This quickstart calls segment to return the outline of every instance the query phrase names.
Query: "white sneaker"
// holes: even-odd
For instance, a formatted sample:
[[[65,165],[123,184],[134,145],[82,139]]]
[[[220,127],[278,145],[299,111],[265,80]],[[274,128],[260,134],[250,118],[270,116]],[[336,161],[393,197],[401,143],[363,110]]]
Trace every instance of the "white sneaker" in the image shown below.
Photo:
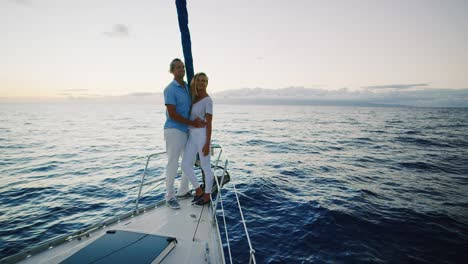
[[[184,199],[191,198],[195,196],[192,194],[192,190],[187,191],[189,192],[183,193],[177,193],[177,198]]]
[[[169,208],[174,209],[179,209],[181,208],[179,203],[178,202],[176,198],[173,198],[168,201],[166,201],[166,204]]]

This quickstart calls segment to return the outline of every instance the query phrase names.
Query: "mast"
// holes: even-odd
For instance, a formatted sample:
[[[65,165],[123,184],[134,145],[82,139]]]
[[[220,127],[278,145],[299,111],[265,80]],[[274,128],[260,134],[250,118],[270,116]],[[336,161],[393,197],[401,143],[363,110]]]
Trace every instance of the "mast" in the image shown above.
[[[193,78],[194,74],[193,61],[191,47],[191,43],[190,32],[188,26],[188,14],[186,4],[186,0],[175,0],[176,4],[178,16],[179,27],[181,34],[181,38],[183,50],[185,64],[187,76],[187,82],[189,86],[192,78]]]

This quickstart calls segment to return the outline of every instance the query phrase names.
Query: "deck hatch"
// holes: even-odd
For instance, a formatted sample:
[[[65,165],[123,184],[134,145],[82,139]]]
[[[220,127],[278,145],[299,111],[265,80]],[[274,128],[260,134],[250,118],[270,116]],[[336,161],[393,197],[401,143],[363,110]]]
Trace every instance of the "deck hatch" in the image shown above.
[[[95,241],[60,263],[67,264],[80,264],[84,263],[103,264],[111,264],[130,263],[134,264],[147,263],[160,263],[164,258],[175,246],[177,242],[175,238],[163,236],[141,233],[118,230],[111,230]]]

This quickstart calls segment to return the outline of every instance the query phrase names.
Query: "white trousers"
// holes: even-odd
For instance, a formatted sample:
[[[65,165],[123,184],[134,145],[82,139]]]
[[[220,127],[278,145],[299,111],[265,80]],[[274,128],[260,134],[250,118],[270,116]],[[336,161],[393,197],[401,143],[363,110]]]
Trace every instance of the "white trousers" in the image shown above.
[[[194,171],[194,164],[196,160],[196,155],[198,152],[200,159],[200,163],[201,167],[205,174],[205,193],[211,193],[213,184],[214,177],[213,172],[211,168],[210,158],[210,154],[205,156],[203,153],[203,148],[205,144],[206,140],[206,129],[194,129],[189,131],[189,136],[184,152],[182,162],[182,169],[184,173],[195,189],[199,187],[199,184]]]
[[[174,188],[174,183],[177,173],[179,166],[179,159],[183,154],[187,140],[188,134],[181,131],[177,129],[164,129],[164,137],[166,144],[166,151],[168,160],[165,173],[166,177],[166,200],[168,201],[175,197]],[[187,177],[183,173],[182,177],[178,192],[180,193],[184,193],[188,192],[188,181]]]

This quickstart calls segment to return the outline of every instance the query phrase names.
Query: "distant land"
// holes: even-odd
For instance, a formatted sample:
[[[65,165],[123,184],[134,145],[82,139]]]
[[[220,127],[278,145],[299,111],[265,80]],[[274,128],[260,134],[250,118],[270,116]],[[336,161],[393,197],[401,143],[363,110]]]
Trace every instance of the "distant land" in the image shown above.
[[[436,107],[468,107],[468,89],[444,89],[428,88],[423,84],[415,85],[396,85],[365,87],[359,90],[352,90],[345,88],[334,90],[328,90],[315,88],[291,87],[280,89],[252,88],[246,88],[217,92],[209,89],[209,92],[217,104],[242,104],[265,105],[312,105],[335,106],[384,106],[388,107],[397,106]],[[163,97],[162,93],[153,93],[143,92],[141,93],[135,93],[119,96],[89,96],[77,94],[70,94],[62,99],[52,100],[63,102],[90,102],[144,104],[163,104]],[[6,98],[0,98],[0,102],[23,102],[32,100],[13,100]]]
[[[314,88],[294,87],[279,89],[247,88],[225,91],[213,94],[214,99],[219,103],[248,104],[280,104],[315,105],[357,106],[407,106],[430,107],[468,107],[468,89],[444,89],[422,88],[414,86],[409,86],[403,90],[400,86],[382,86],[370,87],[359,90],[352,90],[345,88],[334,90],[327,90]]]

